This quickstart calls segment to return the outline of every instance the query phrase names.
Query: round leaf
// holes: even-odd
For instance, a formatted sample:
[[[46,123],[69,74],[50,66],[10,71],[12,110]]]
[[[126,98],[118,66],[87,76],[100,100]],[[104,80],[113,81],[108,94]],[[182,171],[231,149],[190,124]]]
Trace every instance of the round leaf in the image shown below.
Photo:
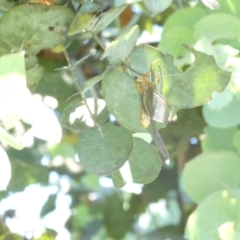
[[[210,194],[215,192],[219,190],[230,189],[234,190],[239,188],[240,180],[239,170],[240,168],[240,161],[238,157],[231,152],[224,151],[220,152],[207,152],[197,156],[197,157],[187,163],[183,171],[183,177],[182,179],[185,189],[192,199],[198,203],[199,203]]]
[[[195,28],[195,34],[198,39],[202,38],[203,37],[207,38],[208,40],[212,42],[218,39],[226,38],[229,39],[237,39],[240,34],[240,20],[237,18],[233,16],[223,13],[214,13],[216,14],[211,14],[206,16],[202,18],[196,23]]]
[[[240,102],[234,95],[231,100],[226,106],[222,106],[222,108],[220,109],[214,109],[208,104],[204,105],[203,110],[203,115],[206,122],[211,126],[217,128],[228,128],[233,127],[239,124],[240,122],[240,113],[239,115],[240,109]],[[217,99],[213,99],[212,101],[217,101]]]
[[[240,234],[238,228],[235,226],[239,226],[240,204],[240,200],[236,196],[225,190],[218,192],[214,193],[201,203],[196,210],[192,213],[187,222],[185,233],[185,238],[189,240],[226,240],[236,240],[240,238]]]
[[[209,151],[216,151],[220,149],[224,150],[235,151],[232,140],[233,140],[234,133],[238,132],[237,131],[237,127],[228,128],[224,129],[215,128],[208,126],[204,129],[204,132],[205,136],[201,143],[201,146],[204,152]],[[240,145],[240,144],[238,145],[239,147]]]
[[[79,140],[77,149],[79,158],[81,163],[86,170],[91,173],[95,175],[107,175],[111,174],[119,169],[127,160],[132,151],[133,145],[133,141],[131,132],[121,127],[116,127],[109,123],[102,126],[101,125],[101,129],[93,129],[81,135]]]

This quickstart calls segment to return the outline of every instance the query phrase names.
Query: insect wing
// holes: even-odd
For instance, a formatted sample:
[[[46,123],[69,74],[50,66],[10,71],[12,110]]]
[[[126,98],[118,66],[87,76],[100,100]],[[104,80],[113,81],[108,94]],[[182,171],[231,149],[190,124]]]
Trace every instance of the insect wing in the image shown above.
[[[165,123],[168,122],[168,119],[170,115],[170,107],[164,97],[160,95],[155,92],[153,94],[153,112],[152,119],[157,122]]]

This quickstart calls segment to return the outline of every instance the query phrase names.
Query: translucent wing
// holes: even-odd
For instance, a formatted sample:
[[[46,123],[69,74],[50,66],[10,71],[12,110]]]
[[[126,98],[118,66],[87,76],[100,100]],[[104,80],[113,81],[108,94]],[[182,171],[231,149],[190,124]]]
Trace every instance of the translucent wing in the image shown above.
[[[158,94],[155,92],[153,92],[153,110],[152,119],[157,122],[165,123],[168,122],[168,119],[170,115],[171,110],[170,107],[167,102],[163,96]]]

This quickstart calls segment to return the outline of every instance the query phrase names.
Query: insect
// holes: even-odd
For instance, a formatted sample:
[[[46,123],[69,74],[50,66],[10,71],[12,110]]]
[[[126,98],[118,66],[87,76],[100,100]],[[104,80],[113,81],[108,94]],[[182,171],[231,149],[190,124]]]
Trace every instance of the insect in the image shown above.
[[[168,163],[170,158],[167,150],[161,136],[152,120],[159,122],[166,123],[170,114],[170,107],[168,103],[165,98],[161,94],[161,85],[160,88],[160,93],[156,92],[153,87],[160,81],[160,85],[162,83],[160,78],[161,76],[161,70],[159,66],[160,74],[156,79],[152,70],[151,71],[151,75],[144,74],[140,74],[139,77],[133,76],[134,81],[138,92],[140,97],[141,105],[140,120],[141,124],[144,128],[148,128],[148,130],[152,137],[153,141],[158,149],[164,161]],[[154,82],[148,81],[149,77],[154,78]],[[132,69],[130,68],[130,69],[132,73]]]
[[[148,128],[151,122],[151,120],[158,122],[166,123],[168,119],[170,112],[170,107],[168,103],[164,97],[155,91],[154,92],[153,86],[157,83],[159,82],[159,78],[156,78],[153,82],[146,80],[148,79],[155,74],[151,71],[151,75],[143,74],[139,75],[139,77],[135,76],[133,76],[134,81],[136,85],[137,90],[139,94],[141,103],[141,107],[140,120],[141,124],[144,128]],[[160,77],[161,75],[161,71],[159,76]]]

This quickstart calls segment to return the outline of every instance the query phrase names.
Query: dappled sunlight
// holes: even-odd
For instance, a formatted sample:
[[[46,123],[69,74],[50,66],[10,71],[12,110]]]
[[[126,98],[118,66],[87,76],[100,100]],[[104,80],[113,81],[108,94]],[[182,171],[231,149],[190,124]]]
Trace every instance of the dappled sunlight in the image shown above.
[[[140,232],[145,232],[145,231],[149,232],[154,230],[159,227],[164,227],[170,225],[178,225],[180,221],[181,217],[181,215],[179,207],[177,203],[176,199],[172,198],[167,201],[165,199],[161,199],[156,203],[150,203],[149,206],[149,210],[144,213],[140,215],[138,222],[137,228],[138,228]]]
[[[234,222],[228,221],[230,222],[226,222],[219,227],[218,230],[219,235],[220,239],[225,240],[234,239],[238,239],[240,234],[235,230],[235,226]]]
[[[59,143],[62,137],[62,129],[58,120],[53,110],[48,107],[42,102],[42,98],[40,95],[36,94],[32,96],[31,106],[31,110],[30,108],[28,112],[26,112],[23,120],[28,123],[32,125],[32,126],[31,130],[33,135],[38,138],[49,142],[55,143]]]
[[[11,73],[13,74],[8,74],[1,76],[0,77],[0,119],[2,119],[3,123],[6,128],[12,128],[19,120],[22,116],[24,112],[29,111],[29,109],[31,101],[31,94],[27,87],[26,86],[26,79],[24,75],[17,74],[15,73]]]
[[[123,181],[128,183],[132,183],[134,182],[133,179],[131,171],[130,165],[128,161],[127,160],[124,164],[119,170],[121,174]]]

